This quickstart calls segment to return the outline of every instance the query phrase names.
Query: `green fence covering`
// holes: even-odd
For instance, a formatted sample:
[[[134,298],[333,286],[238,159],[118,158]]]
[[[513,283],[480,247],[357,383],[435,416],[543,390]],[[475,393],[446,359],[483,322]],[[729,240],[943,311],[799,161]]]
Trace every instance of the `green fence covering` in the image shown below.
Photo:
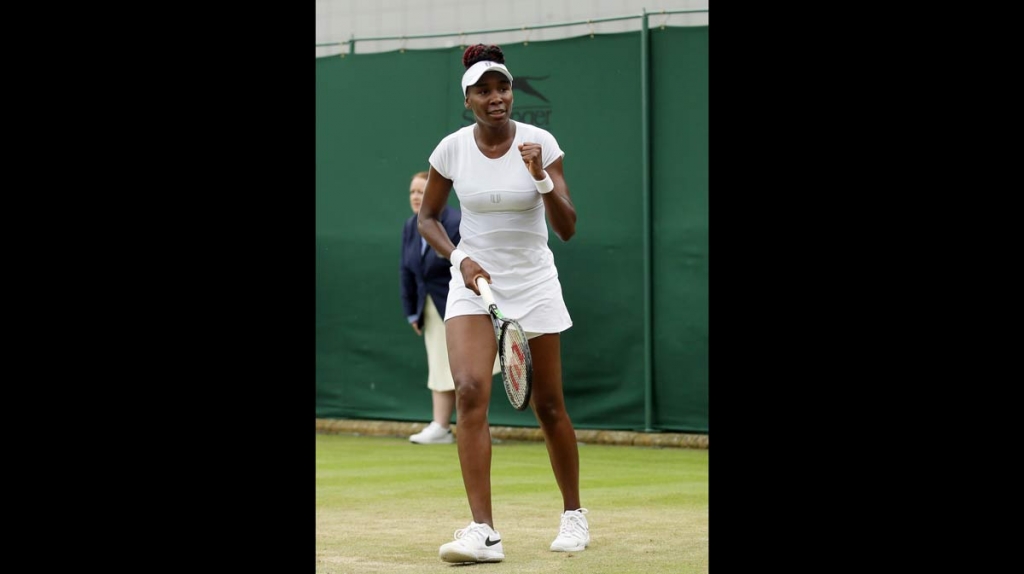
[[[432,417],[423,340],[408,326],[400,303],[399,268],[402,223],[411,215],[407,190],[412,173],[428,169],[427,157],[443,136],[473,122],[460,94],[461,48],[351,55],[316,60],[316,417],[427,421]],[[566,244],[550,233],[550,242],[574,326],[562,335],[564,388],[569,412],[578,429],[645,429],[642,104],[640,32],[501,46],[516,80],[513,118],[551,130],[565,152],[565,174],[578,215],[577,235]],[[700,27],[650,30],[650,114],[652,207],[653,359],[654,430],[708,432],[708,274],[708,29]],[[537,426],[531,411],[515,412],[496,387],[489,416],[495,425]],[[448,203],[459,206],[454,192]]]

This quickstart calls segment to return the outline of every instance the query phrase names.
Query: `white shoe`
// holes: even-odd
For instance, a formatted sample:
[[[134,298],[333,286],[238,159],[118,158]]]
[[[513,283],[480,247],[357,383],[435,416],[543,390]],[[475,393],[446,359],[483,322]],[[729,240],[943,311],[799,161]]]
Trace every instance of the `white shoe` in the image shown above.
[[[500,535],[486,524],[471,522],[466,528],[457,530],[454,535],[455,541],[442,545],[439,550],[439,556],[443,561],[452,563],[473,562],[500,562],[504,557]]]
[[[588,521],[585,516],[588,512],[586,508],[570,511],[566,511],[562,514],[559,534],[550,546],[550,550],[558,552],[581,551],[587,547],[590,541]]]
[[[410,436],[410,442],[418,444],[450,444],[454,442],[454,438],[450,428],[441,427],[437,422],[431,422],[428,426],[419,433]]]

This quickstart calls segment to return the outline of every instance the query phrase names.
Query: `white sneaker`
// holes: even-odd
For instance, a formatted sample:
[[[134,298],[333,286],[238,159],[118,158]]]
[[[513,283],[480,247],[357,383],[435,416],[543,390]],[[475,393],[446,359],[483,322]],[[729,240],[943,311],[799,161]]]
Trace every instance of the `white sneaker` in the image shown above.
[[[428,426],[419,433],[410,436],[410,442],[418,444],[450,444],[454,442],[454,438],[450,428],[441,427],[437,422],[431,422]]]
[[[559,534],[550,546],[550,550],[559,552],[582,551],[588,546],[590,539],[588,522],[585,516],[588,512],[586,508],[570,511],[566,511],[562,514]]]
[[[471,522],[468,527],[456,531],[454,535],[455,541],[442,545],[439,550],[441,560],[452,563],[473,562],[500,562],[504,557],[500,535],[486,524]]]

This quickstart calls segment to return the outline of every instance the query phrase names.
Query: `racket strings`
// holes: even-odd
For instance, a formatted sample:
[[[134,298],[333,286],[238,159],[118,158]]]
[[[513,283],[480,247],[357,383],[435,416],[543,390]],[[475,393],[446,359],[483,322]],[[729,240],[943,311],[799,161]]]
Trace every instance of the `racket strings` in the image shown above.
[[[521,405],[525,403],[528,386],[528,379],[530,367],[528,363],[529,346],[527,338],[521,328],[514,324],[508,324],[504,331],[502,339],[502,355],[503,380],[510,398],[515,405]]]

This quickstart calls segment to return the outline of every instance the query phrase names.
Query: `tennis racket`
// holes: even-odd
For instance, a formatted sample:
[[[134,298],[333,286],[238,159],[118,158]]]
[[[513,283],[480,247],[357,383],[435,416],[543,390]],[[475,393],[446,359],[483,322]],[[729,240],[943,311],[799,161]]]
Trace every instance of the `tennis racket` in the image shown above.
[[[497,342],[502,377],[506,393],[511,404],[517,410],[523,410],[528,406],[532,388],[532,361],[528,341],[524,331],[516,320],[505,317],[497,307],[486,279],[478,276],[476,284],[492,318]]]

